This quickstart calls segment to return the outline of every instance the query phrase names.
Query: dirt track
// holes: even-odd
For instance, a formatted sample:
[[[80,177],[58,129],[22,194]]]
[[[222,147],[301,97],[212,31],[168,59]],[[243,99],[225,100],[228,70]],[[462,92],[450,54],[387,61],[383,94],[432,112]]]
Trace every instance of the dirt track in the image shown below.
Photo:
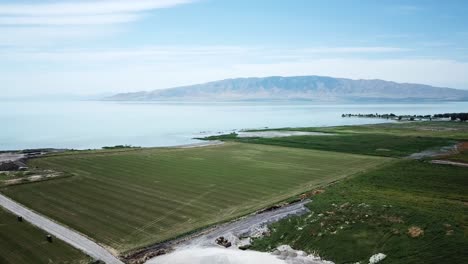
[[[431,163],[435,164],[450,165],[462,167],[468,167],[468,163],[457,162],[446,160],[432,160]]]
[[[268,224],[275,222],[292,215],[301,215],[310,211],[304,206],[311,201],[307,199],[302,201],[276,209],[251,215],[238,220],[221,225],[213,227],[207,230],[202,231],[190,236],[170,241],[156,245],[132,256],[128,258],[134,260],[140,258],[144,258],[145,255],[157,252],[159,251],[163,253],[176,249],[192,247],[209,247],[218,246],[215,241],[216,238],[223,236],[231,240],[235,246],[237,238],[246,234],[250,235],[261,230],[262,227]],[[150,261],[146,263],[153,263]]]

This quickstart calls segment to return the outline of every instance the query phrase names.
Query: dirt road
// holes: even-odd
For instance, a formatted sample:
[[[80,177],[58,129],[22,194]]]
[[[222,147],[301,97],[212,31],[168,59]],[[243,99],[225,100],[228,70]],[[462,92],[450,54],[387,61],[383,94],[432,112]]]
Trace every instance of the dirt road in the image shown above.
[[[38,214],[5,196],[0,194],[0,206],[1,206],[15,214],[23,217],[23,219],[40,228],[61,240],[84,252],[95,259],[101,260],[108,264],[125,264],[107,250],[101,246],[82,235],[43,216]]]
[[[262,227],[293,215],[301,215],[310,211],[304,206],[311,201],[309,200],[305,200],[300,202],[289,205],[273,210],[253,215],[251,215],[239,220],[219,226],[204,234],[191,240],[184,241],[178,245],[178,247],[195,246],[215,246],[217,245],[215,241],[218,237],[222,236],[231,240],[235,245],[237,241],[232,241],[238,239],[243,236],[251,236],[258,232],[262,232]]]
[[[187,248],[201,248],[220,247],[215,243],[216,238],[222,236],[228,239],[233,244],[232,248],[236,248],[244,243],[240,238],[244,236],[252,236],[265,230],[264,227],[267,225],[293,215],[301,215],[310,211],[305,205],[311,201],[307,199],[302,201],[279,208],[247,216],[243,218],[207,229],[189,236],[180,238],[155,245],[147,248],[139,252],[127,257],[127,261],[144,260],[159,255],[158,251],[163,254],[175,250],[175,251]],[[149,264],[157,260],[157,257],[146,262]]]

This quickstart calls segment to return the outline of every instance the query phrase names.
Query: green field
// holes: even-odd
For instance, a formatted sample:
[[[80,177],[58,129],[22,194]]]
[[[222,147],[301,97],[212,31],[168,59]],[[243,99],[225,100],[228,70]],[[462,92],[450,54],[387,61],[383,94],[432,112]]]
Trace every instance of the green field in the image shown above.
[[[440,137],[448,139],[455,139],[468,140],[468,122],[433,121],[425,121],[421,122],[407,122],[387,123],[367,125],[338,126],[334,127],[311,127],[289,128],[255,130],[251,131],[281,130],[304,131],[336,133],[353,133],[374,134],[378,134],[398,136],[405,136],[426,137],[435,138]]]
[[[339,263],[366,263],[371,255],[381,252],[389,256],[382,263],[468,263],[468,255],[466,251],[468,247],[468,193],[468,169],[454,166],[432,164],[422,161],[404,160],[342,181],[326,189],[325,193],[315,196],[309,207],[312,212],[307,215],[282,221],[273,225],[271,236],[255,241],[254,248],[268,251],[281,244],[288,244],[295,248],[318,254],[326,259]],[[411,227],[419,228],[424,232],[416,237],[409,236],[408,231]]]
[[[269,251],[279,245],[288,244],[294,248],[312,252],[337,263],[367,263],[372,254],[383,253],[389,256],[382,263],[468,263],[466,251],[468,244],[468,168],[431,164],[426,160],[401,160],[342,181],[325,189],[325,193],[315,196],[309,206],[312,212],[306,216],[296,217],[273,224],[271,236],[256,240],[253,249]],[[468,140],[468,123],[450,122],[415,122],[406,123],[318,128],[283,128],[283,130],[313,131],[335,133],[337,136],[310,136],[267,139],[255,138],[245,140],[236,138],[232,135],[226,136],[226,140],[316,149],[398,157],[402,157],[425,149],[432,149]],[[467,162],[467,151],[446,158],[447,159],[462,162]]]
[[[162,241],[199,228],[249,213],[306,191],[363,171],[369,170],[393,160],[387,158],[311,150],[252,144],[228,143],[220,146],[186,149],[166,148],[107,151],[78,152],[31,160],[31,166],[74,174],[72,177],[1,188],[2,192],[23,204],[75,229],[121,252],[126,252],[155,242]]]
[[[211,137],[211,139],[216,139],[246,143],[261,144],[299,148],[323,150],[340,152],[391,157],[404,157],[408,155],[430,149],[439,149],[445,146],[454,145],[455,141],[451,139],[441,138],[422,137],[412,136],[404,136],[380,134],[354,133],[340,133],[335,135],[319,136],[295,136],[271,138],[238,138],[231,135]]]
[[[9,213],[0,208],[0,263],[23,264],[36,264],[67,263],[72,264],[90,263],[90,259],[86,255],[57,239],[50,243],[46,241],[46,233],[26,222],[18,222],[15,215]]]

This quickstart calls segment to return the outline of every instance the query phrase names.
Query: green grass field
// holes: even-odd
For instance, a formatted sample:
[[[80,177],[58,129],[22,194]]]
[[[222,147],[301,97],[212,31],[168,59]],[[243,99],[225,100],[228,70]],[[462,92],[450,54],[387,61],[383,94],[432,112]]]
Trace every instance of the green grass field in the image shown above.
[[[324,132],[329,133],[354,133],[377,134],[404,136],[429,137],[439,137],[457,139],[468,139],[468,122],[431,121],[416,121],[412,122],[402,122],[386,123],[367,125],[336,126],[334,127],[295,127],[275,128],[251,130],[248,131],[267,131],[275,130],[298,131]]]
[[[380,134],[354,133],[338,133],[340,134],[325,136],[295,136],[271,138],[237,138],[232,135],[211,137],[211,139],[216,139],[246,143],[261,144],[290,147],[322,150],[369,155],[392,157],[402,157],[429,149],[439,149],[442,147],[455,144],[455,140],[443,138],[420,137],[414,136],[404,136]]]
[[[449,139],[468,140],[468,122],[433,121],[425,121],[421,122],[406,122],[386,123],[367,125],[336,126],[334,127],[310,127],[288,128],[273,129],[253,130],[252,131],[283,130],[320,132],[335,133],[351,133],[374,134],[378,134],[398,136],[403,136],[424,137],[435,138],[439,137]]]
[[[121,252],[126,252],[153,243],[165,240],[190,231],[252,212],[300,193],[363,171],[372,169],[392,160],[387,158],[254,144],[227,143],[223,145],[200,148],[184,149],[167,148],[106,151],[78,152],[31,160],[29,165],[75,174],[71,177],[2,188],[1,192],[26,205],[97,240]]]
[[[15,215],[9,213],[0,208],[0,263],[7,264],[29,264],[33,263],[38,264],[45,263],[43,264],[59,263],[63,264],[67,263],[72,264],[90,263],[90,259],[86,255],[57,239],[50,243],[46,241],[46,233],[26,222],[18,222]]]
[[[468,193],[468,169],[460,167],[430,164],[426,162],[403,160],[355,177],[346,179],[326,189],[325,193],[315,196],[309,206],[311,214],[282,221],[273,225],[271,236],[255,241],[254,248],[268,251],[281,244],[288,244],[295,248],[318,254],[326,259],[339,263],[366,263],[371,255],[381,252],[389,256],[381,263],[468,263],[468,256],[466,250],[468,246]],[[424,232],[416,237],[409,236],[408,231],[411,227],[419,228]]]
[[[427,160],[419,161],[401,159],[384,167],[349,178],[325,189],[325,193],[313,197],[313,202],[308,205],[313,213],[300,217],[294,217],[272,225],[270,236],[255,241],[253,249],[269,251],[282,244],[288,244],[294,248],[317,254],[336,263],[368,263],[370,255],[381,253],[389,255],[382,263],[468,263],[468,256],[465,251],[468,246],[468,168],[431,164]],[[350,126],[315,128],[285,128],[268,130],[285,130],[323,132],[336,134],[329,136],[299,136],[276,138],[237,138],[235,134],[217,136],[211,138],[227,141],[284,146],[299,148],[402,158],[414,153],[450,145],[468,140],[468,123],[452,122],[411,122],[356,126]],[[447,157],[445,159],[463,162],[467,161],[467,151]]]

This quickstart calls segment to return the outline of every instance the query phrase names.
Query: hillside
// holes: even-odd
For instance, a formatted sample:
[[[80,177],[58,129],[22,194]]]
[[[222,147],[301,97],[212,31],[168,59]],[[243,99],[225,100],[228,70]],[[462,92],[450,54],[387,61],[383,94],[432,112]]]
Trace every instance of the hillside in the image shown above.
[[[401,83],[379,80],[356,80],[317,76],[282,77],[274,76],[262,78],[243,78],[229,79],[187,86],[149,91],[117,94],[103,99],[113,101],[141,101],[174,100],[219,100],[224,101],[247,100],[302,100],[325,101],[410,101],[414,100],[435,101],[463,101],[468,100],[468,91],[419,84]]]

